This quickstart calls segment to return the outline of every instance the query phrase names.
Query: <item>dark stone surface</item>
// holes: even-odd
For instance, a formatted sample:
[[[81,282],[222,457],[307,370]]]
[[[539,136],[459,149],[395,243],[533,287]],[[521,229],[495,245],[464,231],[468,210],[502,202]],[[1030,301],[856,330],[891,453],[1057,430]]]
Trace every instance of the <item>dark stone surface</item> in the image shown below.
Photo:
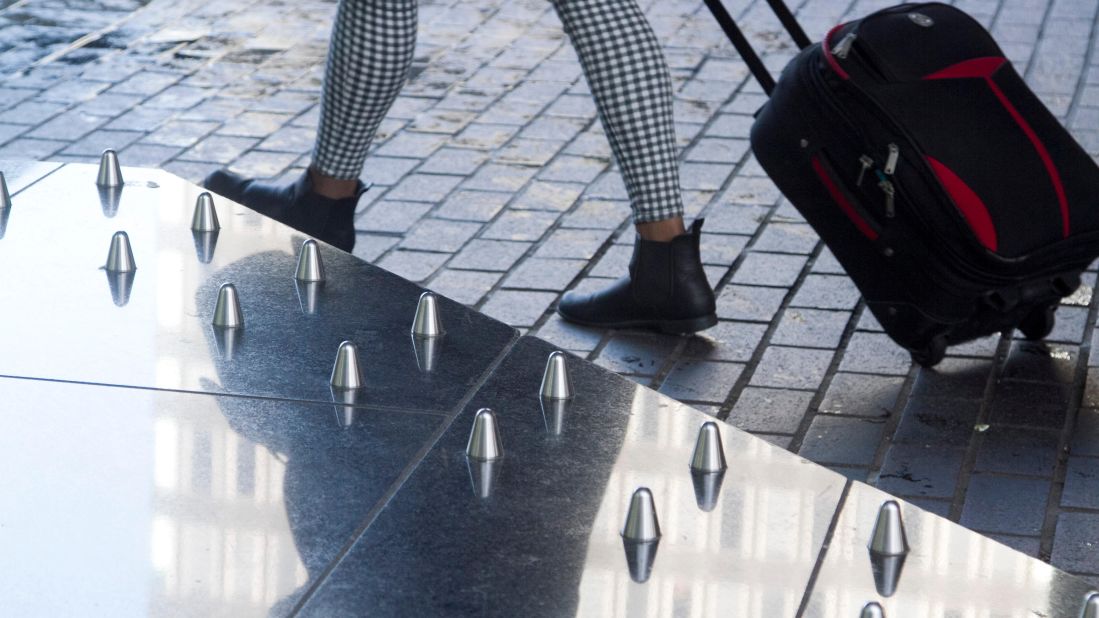
[[[996,532],[1017,534],[1036,535],[1041,532],[1050,485],[1050,481],[1038,479],[1025,479],[975,473],[970,479],[967,496],[960,523],[965,526],[983,532]]]

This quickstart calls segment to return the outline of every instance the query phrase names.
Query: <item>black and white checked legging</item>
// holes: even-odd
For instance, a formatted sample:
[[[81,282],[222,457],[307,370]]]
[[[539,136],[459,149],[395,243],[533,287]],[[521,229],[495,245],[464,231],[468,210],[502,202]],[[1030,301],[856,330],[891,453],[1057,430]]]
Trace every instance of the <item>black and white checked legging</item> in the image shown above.
[[[657,39],[636,0],[551,0],[576,50],[594,98],[606,134],[620,168],[634,210],[634,222],[644,223],[683,215],[676,151],[671,78]],[[348,179],[359,177],[376,130],[407,78],[413,55],[417,25],[417,0],[340,0],[328,57],[322,99],[319,134],[313,157],[313,167],[325,175]]]

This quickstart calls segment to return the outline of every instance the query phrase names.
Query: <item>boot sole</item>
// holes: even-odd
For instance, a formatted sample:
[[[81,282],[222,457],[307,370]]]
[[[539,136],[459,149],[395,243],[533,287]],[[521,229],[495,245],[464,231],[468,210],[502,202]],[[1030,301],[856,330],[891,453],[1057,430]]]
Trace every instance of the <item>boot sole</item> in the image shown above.
[[[558,311],[559,315],[567,321],[585,326],[602,328],[621,329],[637,328],[654,329],[667,334],[688,334],[704,330],[716,325],[718,321],[716,313],[698,317],[678,320],[636,320],[612,322],[597,322],[578,319]]]

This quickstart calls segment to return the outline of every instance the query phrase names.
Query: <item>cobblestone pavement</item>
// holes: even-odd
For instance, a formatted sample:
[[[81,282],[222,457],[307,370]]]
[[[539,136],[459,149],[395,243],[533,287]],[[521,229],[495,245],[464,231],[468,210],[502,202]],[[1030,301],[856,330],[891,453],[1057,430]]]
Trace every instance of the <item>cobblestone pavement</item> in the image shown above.
[[[1058,326],[1044,345],[998,336],[955,348],[936,370],[921,370],[880,331],[841,268],[752,160],[746,138],[761,92],[698,0],[649,2],[648,13],[665,47],[677,87],[676,109],[689,214],[707,217],[702,249],[709,277],[719,292],[720,325],[694,338],[586,329],[563,324],[552,311],[563,290],[600,287],[624,271],[632,243],[628,204],[574,56],[548,3],[541,0],[443,0],[423,4],[414,76],[387,119],[363,177],[378,184],[361,202],[356,254],[834,469],[869,482],[1065,569],[1099,581],[1099,577],[1099,355],[1092,355],[1096,317],[1095,271],[1087,273],[1085,287],[1058,311]],[[100,11],[75,11],[56,0],[0,0],[0,158],[93,161],[104,147],[116,147],[125,165],[161,166],[193,181],[221,166],[264,177],[291,177],[307,165],[317,118],[316,105],[333,3],[173,0],[107,2]],[[1094,155],[1099,153],[1099,64],[1094,45],[1097,6],[1092,0],[971,0],[957,3],[987,24],[1038,93]],[[776,70],[793,51],[762,2],[729,2]],[[881,3],[808,0],[797,11],[812,36],[844,17],[867,13]]]

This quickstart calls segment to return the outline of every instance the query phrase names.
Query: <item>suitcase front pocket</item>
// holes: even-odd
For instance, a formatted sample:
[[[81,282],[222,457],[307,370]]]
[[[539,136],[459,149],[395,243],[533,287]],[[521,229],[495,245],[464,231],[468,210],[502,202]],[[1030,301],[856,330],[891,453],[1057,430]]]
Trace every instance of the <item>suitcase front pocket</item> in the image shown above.
[[[871,241],[876,241],[879,237],[881,226],[875,222],[870,214],[859,205],[859,201],[846,189],[836,173],[834,168],[821,151],[811,156],[811,164],[816,175],[827,191],[832,200],[857,229],[863,235]]]

